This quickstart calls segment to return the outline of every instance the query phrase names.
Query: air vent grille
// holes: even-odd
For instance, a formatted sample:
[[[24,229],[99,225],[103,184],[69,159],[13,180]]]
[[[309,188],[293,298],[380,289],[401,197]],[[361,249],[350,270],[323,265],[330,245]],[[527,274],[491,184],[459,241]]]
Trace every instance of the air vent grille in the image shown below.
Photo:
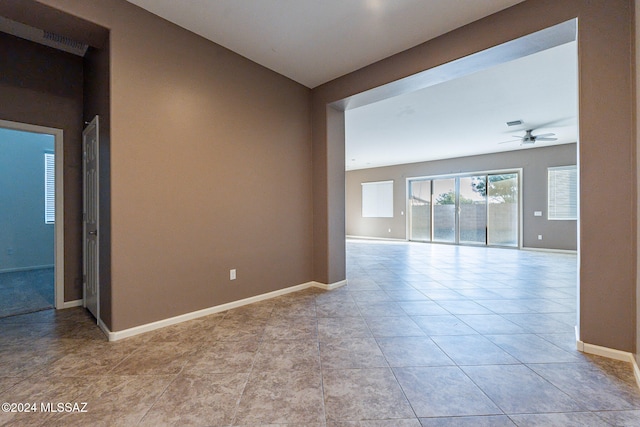
[[[80,56],[84,56],[88,50],[88,45],[65,36],[26,25],[22,23],[14,21],[4,17],[0,16],[0,31],[18,37],[37,43],[57,49]]]
[[[43,38],[52,41],[56,43],[65,45],[73,49],[83,49],[85,48],[83,43],[79,42],[67,37],[54,33],[47,31],[43,31]]]

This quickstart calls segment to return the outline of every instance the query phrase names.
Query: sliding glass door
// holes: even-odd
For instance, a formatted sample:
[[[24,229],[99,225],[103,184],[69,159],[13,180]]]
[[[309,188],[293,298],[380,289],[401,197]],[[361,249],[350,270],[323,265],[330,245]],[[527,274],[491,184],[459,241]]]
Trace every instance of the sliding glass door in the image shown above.
[[[519,246],[519,217],[520,213],[519,200],[519,175],[516,171],[507,173],[488,173],[468,175],[440,177],[432,177],[428,179],[413,179],[408,182],[409,203],[408,228],[410,240],[416,241],[504,246]]]
[[[433,180],[433,232],[432,241],[439,242],[455,243],[456,239],[456,179],[445,179]]]
[[[431,180],[417,180],[409,182],[409,239],[413,241],[431,241]]]
[[[484,190],[486,187],[486,176],[482,175],[481,176],[461,177],[459,180],[459,239],[459,243],[486,244],[487,224],[487,216],[486,193]]]
[[[518,173],[511,173],[509,174],[489,175],[488,180],[487,192],[488,200],[488,244],[502,246],[518,246],[519,191],[518,178]]]

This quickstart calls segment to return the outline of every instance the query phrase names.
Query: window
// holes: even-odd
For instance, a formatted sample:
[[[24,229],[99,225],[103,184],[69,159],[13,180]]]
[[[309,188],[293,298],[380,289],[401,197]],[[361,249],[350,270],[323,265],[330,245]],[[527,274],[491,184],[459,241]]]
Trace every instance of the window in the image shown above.
[[[362,183],[362,217],[393,217],[393,181],[382,181],[380,182],[374,182]]]
[[[44,156],[45,186],[44,190],[45,198],[45,223],[50,224],[55,224],[55,156],[51,153],[45,153]]]
[[[554,167],[548,168],[548,220],[577,220],[577,169],[575,165],[571,166]]]

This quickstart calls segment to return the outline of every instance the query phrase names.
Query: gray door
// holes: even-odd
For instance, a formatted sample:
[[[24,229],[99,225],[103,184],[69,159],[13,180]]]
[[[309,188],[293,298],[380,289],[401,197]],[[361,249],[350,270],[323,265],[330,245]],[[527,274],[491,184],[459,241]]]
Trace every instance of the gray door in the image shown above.
[[[83,292],[84,305],[99,322],[99,218],[99,142],[98,138],[99,132],[99,117],[95,116],[83,132],[83,256],[84,260],[83,267],[83,277],[84,281]]]

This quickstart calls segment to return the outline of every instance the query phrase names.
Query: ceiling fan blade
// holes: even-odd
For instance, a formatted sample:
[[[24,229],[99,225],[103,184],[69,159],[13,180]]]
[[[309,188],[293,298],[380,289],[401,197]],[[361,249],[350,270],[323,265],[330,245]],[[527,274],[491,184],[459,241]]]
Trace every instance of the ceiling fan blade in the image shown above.
[[[543,138],[553,136],[556,134],[552,133],[545,133],[547,134],[534,135],[535,138]]]
[[[559,139],[557,138],[540,137],[536,137],[535,140],[538,141],[556,141]]]
[[[508,143],[521,141],[523,139],[520,137],[516,138],[518,139],[514,139],[506,141],[499,142],[498,144],[503,144]]]
[[[574,117],[566,117],[558,119],[552,121],[532,126],[535,129],[549,127],[551,126],[556,127],[565,127],[571,125],[571,123],[576,120],[575,119]],[[569,124],[564,124],[562,125],[560,124],[564,122],[568,123]]]

